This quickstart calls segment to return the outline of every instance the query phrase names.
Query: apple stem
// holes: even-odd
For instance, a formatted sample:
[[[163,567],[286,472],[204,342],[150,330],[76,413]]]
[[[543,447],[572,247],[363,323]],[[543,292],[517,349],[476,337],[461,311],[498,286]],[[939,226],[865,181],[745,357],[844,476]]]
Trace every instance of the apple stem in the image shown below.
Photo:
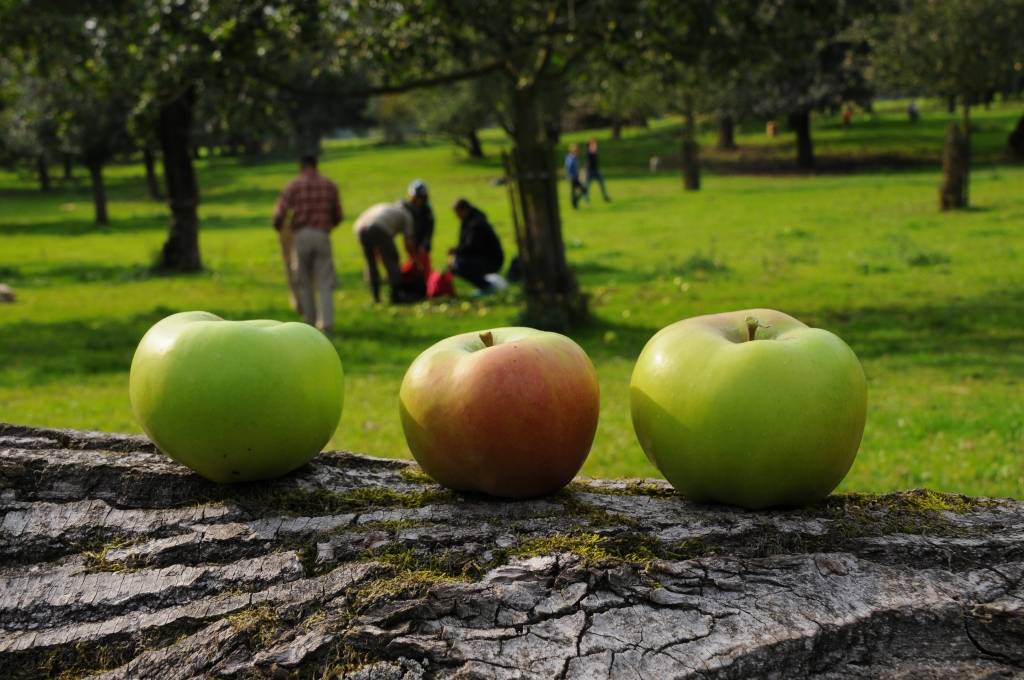
[[[769,328],[771,325],[762,322],[754,316],[748,316],[745,320],[747,327],[748,337],[748,341],[754,341],[756,338],[756,332],[758,328]]]
[[[485,347],[492,347],[494,343],[493,342],[493,335],[491,331],[485,331],[487,332],[480,333],[479,336]]]

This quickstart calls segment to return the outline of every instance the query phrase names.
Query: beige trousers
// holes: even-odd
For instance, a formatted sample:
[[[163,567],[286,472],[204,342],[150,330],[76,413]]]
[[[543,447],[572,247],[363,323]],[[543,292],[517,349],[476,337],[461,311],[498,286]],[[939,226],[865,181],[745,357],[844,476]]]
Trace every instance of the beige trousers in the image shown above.
[[[290,225],[284,225],[280,230],[278,234],[281,248],[286,279],[289,289],[289,302],[292,309],[301,314],[299,299],[299,292],[297,271],[294,267],[294,233]]]
[[[300,309],[307,323],[325,331],[333,329],[334,321],[333,298],[333,290],[335,286],[335,272],[329,233],[319,229],[307,227],[296,230],[294,234],[293,267],[297,279]],[[315,300],[314,289],[317,295]]]

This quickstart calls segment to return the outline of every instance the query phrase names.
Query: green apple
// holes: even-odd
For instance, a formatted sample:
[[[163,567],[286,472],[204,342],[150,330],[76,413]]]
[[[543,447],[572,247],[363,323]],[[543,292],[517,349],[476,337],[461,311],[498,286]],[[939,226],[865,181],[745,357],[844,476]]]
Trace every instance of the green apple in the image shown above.
[[[453,336],[427,349],[412,363],[403,380],[400,393],[401,422],[411,452],[425,472],[441,484],[456,490],[481,492],[500,497],[521,498],[551,494],[566,485],[580,469],[589,451],[595,434],[599,411],[599,389],[594,368],[585,352],[574,341],[562,335],[528,328],[512,327]]]
[[[812,328],[779,311],[755,309],[690,318],[664,328],[650,340],[638,358],[630,383],[632,421],[642,449],[679,493],[694,500],[724,503],[752,509],[810,504],[826,496],[840,483],[852,464],[860,443],[866,419],[866,379],[855,353],[837,336],[824,330]]]
[[[227,321],[207,312],[176,313],[155,324],[142,338],[131,364],[129,393],[133,411],[141,427],[161,451],[205,477],[220,483],[265,479],[280,476],[306,463],[326,445],[339,423],[343,398],[343,370],[335,348],[322,334],[308,325],[267,320]]]

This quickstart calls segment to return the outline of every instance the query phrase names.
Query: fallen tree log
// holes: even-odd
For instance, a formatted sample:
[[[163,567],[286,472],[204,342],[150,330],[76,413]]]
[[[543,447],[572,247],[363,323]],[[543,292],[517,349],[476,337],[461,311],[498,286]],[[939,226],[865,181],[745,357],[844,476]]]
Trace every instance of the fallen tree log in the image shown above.
[[[409,680],[420,678],[1007,678],[1024,676],[1024,503],[917,491],[883,496],[837,495],[810,509],[758,513],[689,504],[663,483],[652,481],[580,481],[552,498],[516,503],[454,494],[431,483],[413,464],[341,453],[324,454],[296,473],[272,483],[226,486],[211,484],[156,452],[143,437],[0,425],[0,672],[4,678],[350,678]]]

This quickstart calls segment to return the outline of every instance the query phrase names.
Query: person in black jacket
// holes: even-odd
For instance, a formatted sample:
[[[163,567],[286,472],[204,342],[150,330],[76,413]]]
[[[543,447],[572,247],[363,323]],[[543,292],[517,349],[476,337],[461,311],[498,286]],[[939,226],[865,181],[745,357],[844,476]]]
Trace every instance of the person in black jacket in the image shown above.
[[[586,162],[586,171],[585,194],[589,204],[589,197],[590,187],[593,182],[597,181],[600,187],[605,202],[610,202],[611,200],[606,189],[604,177],[600,170],[598,155],[598,144],[596,138],[591,138],[588,143]]]
[[[462,197],[454,204],[454,210],[461,223],[459,241],[457,246],[449,251],[449,264],[451,272],[471,283],[482,293],[491,293],[493,289],[486,279],[486,275],[499,272],[505,259],[499,239],[484,213]]]

